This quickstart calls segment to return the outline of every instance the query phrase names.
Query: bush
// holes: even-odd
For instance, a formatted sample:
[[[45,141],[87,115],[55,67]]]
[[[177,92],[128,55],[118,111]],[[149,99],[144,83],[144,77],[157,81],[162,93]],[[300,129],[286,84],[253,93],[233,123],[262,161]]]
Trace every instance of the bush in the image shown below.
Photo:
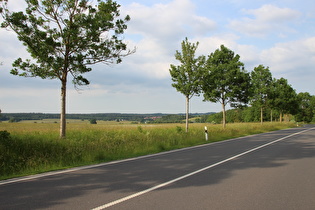
[[[96,119],[91,119],[90,122],[90,124],[97,124],[97,123]]]
[[[0,140],[7,139],[10,137],[10,133],[8,131],[4,130],[5,131],[0,131]]]
[[[10,133],[8,131],[4,130],[5,131],[0,131],[0,144],[2,144],[6,146],[8,146],[10,143]]]
[[[183,128],[179,126],[176,126],[176,129],[177,133],[182,133],[183,132]]]

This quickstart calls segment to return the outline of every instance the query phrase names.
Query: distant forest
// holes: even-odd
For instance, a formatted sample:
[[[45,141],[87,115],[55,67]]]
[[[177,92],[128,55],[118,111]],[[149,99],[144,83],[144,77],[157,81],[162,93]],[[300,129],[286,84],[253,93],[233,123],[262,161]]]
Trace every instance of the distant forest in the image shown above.
[[[68,119],[92,120],[115,121],[126,121],[143,122],[168,123],[181,122],[184,118],[184,114],[164,114],[160,113],[148,114],[135,114],[113,113],[94,113],[92,114],[67,114],[66,117]],[[2,113],[0,117],[0,121],[18,122],[24,120],[33,120],[54,119],[60,119],[60,114],[35,113]],[[195,113],[189,115],[192,117],[201,117],[199,116],[214,114],[212,113]]]

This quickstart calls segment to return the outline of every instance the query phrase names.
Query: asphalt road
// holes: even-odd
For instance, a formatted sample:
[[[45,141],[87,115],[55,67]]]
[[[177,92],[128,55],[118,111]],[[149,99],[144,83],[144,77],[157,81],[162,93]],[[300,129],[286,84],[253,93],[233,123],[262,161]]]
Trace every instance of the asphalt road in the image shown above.
[[[235,210],[240,209],[269,209],[315,209],[315,132],[314,125],[302,128],[295,128],[262,134],[170,152],[122,161],[45,174],[0,182],[0,209],[104,209],[135,209],[139,210],[156,209],[231,209]]]

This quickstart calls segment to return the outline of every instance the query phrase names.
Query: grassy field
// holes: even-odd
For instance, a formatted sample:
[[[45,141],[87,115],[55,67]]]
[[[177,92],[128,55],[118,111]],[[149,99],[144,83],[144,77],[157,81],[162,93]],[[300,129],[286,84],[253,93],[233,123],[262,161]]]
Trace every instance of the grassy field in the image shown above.
[[[185,132],[184,124],[157,124],[151,125],[141,124],[132,124],[129,122],[112,122],[98,121],[98,124],[89,124],[89,121],[73,120],[69,121],[67,127],[67,139],[59,139],[59,125],[58,120],[43,120],[41,121],[25,121],[17,123],[10,123],[4,122],[0,123],[0,180],[15,177],[39,173],[54,170],[103,162],[122,159],[160,152],[197,145],[243,136],[287,128],[296,126],[295,124],[289,123],[265,123],[262,125],[258,123],[250,123],[228,124],[226,129],[223,129],[221,125],[203,124],[191,124],[189,133]],[[205,141],[204,126],[208,126],[209,141]]]

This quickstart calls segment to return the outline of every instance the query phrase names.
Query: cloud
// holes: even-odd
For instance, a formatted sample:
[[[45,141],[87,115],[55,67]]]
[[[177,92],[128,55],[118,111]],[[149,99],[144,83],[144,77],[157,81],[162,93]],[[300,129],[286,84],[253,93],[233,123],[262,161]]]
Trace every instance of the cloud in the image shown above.
[[[284,33],[290,33],[294,32],[294,29],[288,26],[293,21],[297,21],[301,14],[297,11],[289,8],[280,8],[273,5],[268,4],[261,7],[257,9],[243,9],[242,12],[246,15],[250,15],[255,17],[253,18],[245,17],[240,20],[232,20],[229,26],[235,30],[241,33],[251,36],[259,37],[263,37],[271,33],[275,33],[279,36],[285,36]]]
[[[262,51],[261,56],[261,60],[265,63],[272,67],[273,71],[280,73],[293,73],[297,75],[303,70],[303,74],[313,73],[313,66],[315,62],[315,37],[309,37],[311,38],[304,39],[283,43],[278,43],[273,47],[269,49]]]
[[[152,38],[155,40],[171,40],[173,41],[184,36],[198,34],[203,33],[207,33],[212,30],[216,28],[216,23],[208,18],[196,15],[195,6],[192,1],[186,0],[175,0],[165,4],[155,4],[151,7],[147,6],[137,3],[133,3],[124,7],[125,13],[131,15],[131,21],[129,25],[128,33],[136,34],[140,34],[146,38]]]

